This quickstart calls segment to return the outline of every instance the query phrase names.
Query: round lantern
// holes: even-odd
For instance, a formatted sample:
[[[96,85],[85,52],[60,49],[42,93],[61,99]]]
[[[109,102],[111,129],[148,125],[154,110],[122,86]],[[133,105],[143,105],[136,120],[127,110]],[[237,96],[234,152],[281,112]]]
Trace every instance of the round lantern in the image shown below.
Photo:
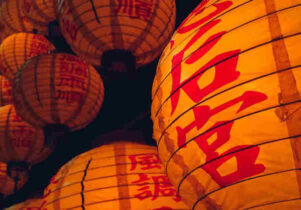
[[[24,13],[29,22],[30,22],[34,25],[39,25],[43,27],[48,26],[49,23],[56,20],[56,16],[57,0],[22,0],[22,5],[24,9]]]
[[[36,198],[32,199],[29,199],[25,201],[14,205],[9,207],[9,208],[4,209],[6,210],[39,210],[41,206],[42,202],[42,199]]]
[[[13,95],[15,102],[17,113],[27,122],[36,127],[44,128],[47,126],[53,127],[66,126],[72,131],[80,129],[86,126],[95,118],[99,111],[103,101],[104,91],[102,80],[95,69],[76,56],[61,53],[63,54],[47,54],[35,57],[26,62],[20,70],[16,77],[13,87]]]
[[[8,174],[12,177],[17,176],[21,176],[17,172],[27,173],[28,169],[30,165],[38,163],[44,160],[49,156],[53,149],[53,145],[49,145],[50,143],[44,141],[44,135],[42,130],[34,128],[30,125],[22,120],[16,113],[15,109],[13,105],[7,105],[0,108],[0,161],[3,162],[8,163]]]
[[[5,76],[0,76],[0,107],[3,106],[14,103],[13,102],[12,93],[12,89],[11,82],[4,77]]]
[[[105,145],[84,153],[76,157],[63,166],[51,180],[51,182],[45,190],[42,208],[49,209],[74,209],[78,208],[91,209],[119,209],[123,210],[138,209],[154,209],[158,210],[177,209],[188,209],[177,194],[175,189],[170,183],[164,171],[164,168],[159,159],[156,153],[156,147],[127,142],[116,142],[110,145]]]
[[[14,79],[15,75],[22,65],[30,58],[38,55],[50,53],[51,51],[55,50],[55,47],[42,35],[33,34],[29,33],[17,33],[8,37],[4,40],[0,46],[0,70],[3,76],[4,76],[10,80]]]
[[[175,1],[171,0],[161,1],[163,0],[133,0],[129,1],[117,0],[90,1],[76,0],[58,0],[58,15],[62,32],[67,41],[75,53],[84,58],[90,63],[97,66],[102,65],[105,69],[110,68],[116,71],[121,71],[132,68],[136,65],[139,67],[152,61],[159,55],[172,34],[174,27],[176,14]]]
[[[164,52],[160,60],[153,86],[152,118],[154,123],[154,136],[157,140],[159,155],[166,167],[168,176],[182,197],[192,209],[299,209],[301,204],[300,198],[301,186],[300,162],[301,158],[300,140],[301,130],[301,112],[300,108],[301,72],[301,35],[300,2],[294,1],[269,0],[239,1],[229,0],[216,2],[204,0],[179,27]]]
[[[22,187],[27,181],[27,177],[22,177],[20,181],[18,183],[16,187],[14,180],[8,176],[7,171],[7,166],[5,163],[1,163],[0,161],[0,194],[2,194],[5,196],[7,196],[14,193],[14,192]]]
[[[24,8],[22,4],[22,0],[4,0],[2,1],[1,2],[1,11],[0,15],[5,25],[4,32],[7,35],[5,36],[10,35],[14,33],[21,32],[35,32],[45,34],[47,34],[48,31],[47,26],[43,26],[43,27],[35,25],[29,22],[24,13]]]

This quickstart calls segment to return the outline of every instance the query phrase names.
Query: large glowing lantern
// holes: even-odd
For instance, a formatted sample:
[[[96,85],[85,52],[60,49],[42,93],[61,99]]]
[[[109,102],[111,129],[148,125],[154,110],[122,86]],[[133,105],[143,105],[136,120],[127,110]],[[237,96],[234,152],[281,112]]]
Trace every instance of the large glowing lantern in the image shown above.
[[[29,59],[38,55],[50,53],[52,51],[56,48],[42,35],[35,34],[29,33],[17,33],[8,37],[1,43],[0,48],[0,68],[1,74],[10,80],[14,79],[15,75],[23,64]]]
[[[4,77],[5,76],[0,76],[0,107],[3,106],[14,103],[13,102],[12,93],[12,87],[11,82]]]
[[[66,126],[73,131],[80,129],[86,126],[95,118],[99,111],[103,101],[104,88],[101,77],[95,69],[76,56],[61,53],[63,54],[47,54],[35,57],[26,62],[17,74],[13,87],[13,96],[17,112],[25,121],[36,127],[44,128],[48,125],[62,125]]]
[[[24,9],[24,13],[28,20],[30,22],[34,25],[39,25],[44,27],[48,25],[51,21],[55,21],[56,20],[57,0],[22,0],[22,2]]]
[[[179,193],[193,209],[300,209],[301,175],[300,171],[301,161],[301,120],[300,98],[301,82],[301,18],[301,1],[265,0],[243,1],[226,0],[216,1],[204,0],[180,26],[160,59],[156,77],[153,86],[152,118],[154,123],[154,136],[157,140],[159,155],[166,167],[168,176],[173,184],[177,187]]]
[[[164,168],[159,159],[156,153],[156,147],[134,143],[126,142],[118,142],[112,144],[99,147],[84,153],[76,157],[63,166],[51,180],[51,182],[45,190],[42,209],[74,209],[78,208],[93,209],[112,209],[116,210],[139,209],[152,209],[156,210],[171,209],[188,209],[177,194],[175,189],[170,183],[164,171]]]
[[[21,188],[27,181],[27,177],[24,177],[19,181],[17,186],[15,186],[15,183],[13,179],[8,176],[7,171],[7,166],[5,163],[1,163],[0,161],[0,194],[2,194],[5,196],[7,196],[14,193],[16,190]]]
[[[2,19],[5,26],[4,29],[4,33],[6,36],[19,32],[35,32],[45,34],[47,34],[48,30],[47,26],[43,26],[33,25],[33,24],[29,22],[24,13],[24,8],[22,4],[22,0],[4,0],[0,2],[1,6],[1,10],[0,17]]]
[[[9,207],[9,208],[4,209],[6,210],[40,210],[41,205],[42,203],[42,199],[36,198],[31,198],[33,199],[29,199],[25,201],[14,205]]]
[[[62,32],[67,41],[70,45],[74,52],[83,57],[90,63],[97,66],[101,66],[101,59],[104,52],[106,53],[102,66],[108,62],[108,57],[116,60],[116,69],[121,68],[122,71],[122,64],[117,62],[118,59],[130,61],[134,54],[134,66],[135,62],[138,67],[154,60],[161,52],[173,32],[176,14],[175,0],[129,0],[113,0],[94,1],[72,0],[58,0],[58,15]],[[114,62],[112,67],[114,68]]]

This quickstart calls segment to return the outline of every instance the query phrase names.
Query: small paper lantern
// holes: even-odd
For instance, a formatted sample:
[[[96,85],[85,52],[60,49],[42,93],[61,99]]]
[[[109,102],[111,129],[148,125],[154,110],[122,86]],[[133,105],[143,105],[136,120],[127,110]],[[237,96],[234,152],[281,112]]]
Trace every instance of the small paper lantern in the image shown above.
[[[11,82],[4,77],[5,76],[0,76],[0,107],[3,106],[14,103],[13,102],[12,93],[12,87]]]
[[[160,60],[153,86],[152,118],[154,123],[154,136],[157,140],[159,155],[166,167],[168,176],[182,197],[192,209],[300,209],[301,175],[300,171],[301,159],[301,148],[300,144],[301,126],[300,92],[301,88],[301,36],[300,1],[265,0],[243,1],[226,0],[220,1],[204,0],[178,28]]]
[[[119,59],[128,60],[132,58],[126,56],[135,55],[134,62],[139,67],[152,61],[159,55],[172,34],[174,28],[176,13],[175,0],[151,0],[132,0],[128,1],[120,0],[87,1],[81,0],[58,0],[58,15],[62,32],[73,51],[93,65],[100,66],[103,53],[118,52],[109,57],[116,59],[115,67],[119,72],[119,68],[123,68],[122,63],[118,63]],[[104,63],[108,59],[103,59]]]
[[[147,209],[159,210],[188,209],[177,194],[176,191],[170,183],[164,172],[164,168],[159,159],[156,153],[156,147],[134,143],[126,142],[117,142],[110,145],[105,145],[84,153],[74,158],[61,168],[55,176],[51,180],[51,182],[45,190],[42,209],[75,209],[79,208],[92,209],[112,209],[116,210]]]
[[[22,0],[5,0],[1,1],[1,11],[0,15],[5,25],[5,32],[6,36],[10,35],[14,33],[23,32],[35,32],[43,34],[47,34],[48,30],[49,29],[45,26],[41,27],[36,25],[35,26],[31,23],[29,22],[24,13],[24,7],[22,7]]]
[[[29,199],[25,201],[14,205],[9,207],[9,208],[4,209],[6,210],[40,210],[41,205],[42,203],[42,199],[36,198],[32,199]]]
[[[49,25],[48,24],[52,21],[56,21],[57,0],[22,0],[22,2],[24,9],[24,13],[28,20],[30,22],[34,25],[39,25],[44,27]]]
[[[1,163],[0,161],[0,194],[2,194],[5,196],[7,196],[14,193],[15,189],[15,183],[13,179],[8,176],[7,171],[7,166],[5,163]],[[17,189],[19,189],[27,182],[27,178],[25,177],[18,182]]]
[[[1,74],[7,78],[12,81],[14,79],[15,75],[23,64],[29,59],[38,55],[50,53],[51,51],[55,50],[55,47],[42,35],[33,34],[29,33],[17,33],[8,37],[4,40],[0,46],[0,66]]]
[[[89,124],[94,119],[98,113],[102,104],[104,91],[102,80],[97,71],[78,57],[71,55],[70,54],[47,54],[35,57],[26,62],[20,70],[13,85],[13,96],[17,112],[25,121],[36,127],[44,128],[48,125],[64,125],[73,131],[83,128]]]

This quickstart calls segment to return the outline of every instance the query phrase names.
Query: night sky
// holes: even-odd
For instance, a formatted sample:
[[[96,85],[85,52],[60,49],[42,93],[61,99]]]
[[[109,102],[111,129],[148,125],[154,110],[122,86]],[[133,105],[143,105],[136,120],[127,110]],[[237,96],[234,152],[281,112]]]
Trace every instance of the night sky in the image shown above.
[[[58,169],[73,157],[92,148],[93,143],[98,136],[102,134],[126,128],[127,126],[129,130],[137,130],[142,132],[147,144],[154,145],[156,144],[152,137],[152,122],[150,118],[151,96],[151,92],[152,84],[156,69],[158,58],[155,61],[145,66],[140,68],[132,76],[125,76],[116,80],[104,79],[105,93],[104,102],[102,108],[94,122],[84,129],[64,136],[62,140],[58,142],[55,150],[49,158],[43,162],[32,167],[30,174],[30,178],[23,188],[14,195],[8,196],[4,202],[4,206],[6,207],[33,197],[41,196],[44,188],[48,185],[50,179],[58,170]],[[202,0],[175,0],[177,7],[177,15],[176,28],[183,20]],[[68,51],[68,45],[62,40],[58,40],[57,43]]]

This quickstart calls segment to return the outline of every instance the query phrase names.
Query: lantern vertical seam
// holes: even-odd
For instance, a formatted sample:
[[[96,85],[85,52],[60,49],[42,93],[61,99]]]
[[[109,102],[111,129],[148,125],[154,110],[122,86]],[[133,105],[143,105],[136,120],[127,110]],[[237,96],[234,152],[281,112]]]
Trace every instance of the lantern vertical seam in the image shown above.
[[[83,210],[85,210],[85,205],[84,207],[85,201],[84,192],[85,188],[84,185],[84,181],[86,177],[87,173],[87,171],[92,160],[92,157],[88,162],[84,171],[84,173],[83,177],[81,181],[81,194],[82,204],[81,206]]]
[[[112,27],[111,28],[111,33],[113,44],[115,49],[123,49],[124,47],[124,41],[123,39],[121,27],[119,22],[118,15],[112,15],[116,13],[115,8],[116,8],[115,1],[116,0],[110,0],[110,5],[112,17],[111,15],[111,19],[110,17]]]
[[[22,31],[27,31],[27,27],[26,29],[24,22],[23,24],[22,13],[22,8],[20,4],[20,1],[18,0],[14,1],[16,2],[17,12],[21,28]]]
[[[59,54],[54,54],[54,56],[50,56],[51,63],[50,72],[50,91],[51,111],[51,117],[55,124],[57,123],[60,124],[61,122],[61,120],[58,111],[58,107],[57,109],[58,104],[57,100],[60,100],[56,98],[56,93],[55,78],[56,74],[55,70],[57,62],[56,64],[57,55]],[[45,57],[47,63],[47,58],[49,59],[49,56],[47,56],[47,57]]]
[[[90,0],[91,5],[96,19],[99,24],[100,24],[99,16],[98,15],[95,7],[94,2],[93,0]]]
[[[36,95],[38,101],[41,107],[42,106],[43,106],[42,102],[41,101],[39,92],[38,87],[38,66],[40,58],[41,57],[37,56],[34,63],[34,83]]]

